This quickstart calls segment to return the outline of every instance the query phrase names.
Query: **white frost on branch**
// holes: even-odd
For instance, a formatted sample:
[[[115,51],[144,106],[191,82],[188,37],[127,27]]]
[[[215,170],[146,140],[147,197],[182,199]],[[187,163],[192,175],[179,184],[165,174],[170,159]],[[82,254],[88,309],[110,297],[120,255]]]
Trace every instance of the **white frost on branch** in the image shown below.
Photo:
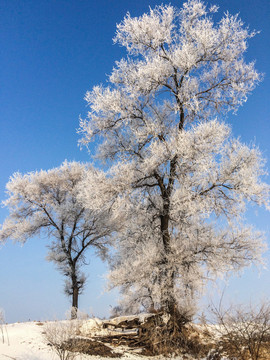
[[[141,309],[142,303],[147,309],[153,305],[157,308],[162,307],[166,298],[172,295],[180,309],[190,305],[195,297],[201,293],[206,282],[238,271],[252,263],[258,265],[261,261],[261,254],[265,249],[263,233],[255,230],[244,222],[244,214],[247,203],[251,201],[269,207],[269,187],[259,179],[265,173],[260,153],[256,148],[251,148],[230,137],[230,127],[212,120],[181,132],[170,151],[170,157],[162,152],[154,153],[154,162],[150,152],[147,164],[137,162],[133,169],[130,162],[117,167],[120,172],[115,171],[114,181],[125,179],[126,188],[124,193],[129,196],[123,197],[123,187],[120,188],[121,199],[119,208],[115,208],[120,214],[123,210],[123,204],[125,200],[126,224],[119,236],[117,252],[112,264],[112,271],[109,276],[110,283],[121,288],[129,311]],[[174,178],[174,188],[170,196],[170,206],[168,214],[170,240],[169,251],[165,252],[163,235],[160,229],[160,221],[164,211],[164,202],[153,172],[160,174],[169,180],[169,164],[177,155],[177,163]],[[170,290],[170,278],[173,278],[173,290]],[[155,160],[158,153],[159,157],[159,164]],[[164,294],[163,289],[169,292]],[[156,162],[156,167],[151,165]]]
[[[124,134],[128,136],[140,131],[143,126],[160,126],[166,116],[166,127],[174,131],[178,124],[178,115],[185,114],[185,122],[191,122],[199,118],[206,119],[231,110],[235,111],[246,101],[247,96],[261,79],[261,75],[255,70],[253,62],[247,64],[244,60],[243,55],[247,48],[247,40],[254,36],[255,32],[245,28],[243,23],[238,17],[226,13],[219,23],[215,24],[204,3],[199,0],[191,0],[184,4],[181,10],[175,8],[170,5],[157,7],[141,17],[132,18],[129,13],[117,27],[117,32],[114,41],[126,47],[131,56],[125,59],[118,61],[109,79],[111,84],[108,88],[97,86],[86,94],[85,98],[91,108],[86,120],[81,119],[81,131],[84,136],[81,143],[87,143],[96,134],[106,135],[107,140],[113,148],[117,145],[117,152],[121,150],[110,135],[110,129],[114,128],[120,137],[127,125],[131,131]],[[140,143],[148,140],[149,132],[140,137]],[[211,7],[210,13],[214,11]]]

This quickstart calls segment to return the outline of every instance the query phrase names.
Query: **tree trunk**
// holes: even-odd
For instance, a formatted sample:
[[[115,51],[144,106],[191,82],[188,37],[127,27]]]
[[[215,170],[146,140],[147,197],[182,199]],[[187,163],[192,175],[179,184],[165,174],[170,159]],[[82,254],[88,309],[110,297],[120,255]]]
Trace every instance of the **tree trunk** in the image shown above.
[[[172,315],[175,309],[174,288],[174,274],[170,271],[169,266],[168,256],[170,255],[171,251],[170,239],[169,228],[169,221],[168,208],[164,207],[167,213],[161,216],[161,229],[163,241],[164,251],[165,255],[162,264],[165,268],[165,272],[161,276],[161,281],[165,283],[161,285],[162,287],[161,292],[162,290],[162,295],[161,304],[164,311],[169,313]]]
[[[75,266],[74,266],[72,270],[71,278],[72,282],[72,304],[71,319],[76,319],[77,317],[78,303],[79,289],[78,278],[77,278]]]
[[[162,305],[165,311],[170,314],[173,318],[177,318],[180,315],[176,305],[176,300],[174,294],[174,277],[175,275],[172,269],[170,269],[168,258],[172,252],[171,245],[171,239],[169,230],[170,214],[170,203],[175,181],[177,161],[178,156],[176,154],[172,159],[170,163],[170,170],[167,187],[163,180],[159,181],[159,185],[163,202],[163,212],[160,216],[160,228],[162,235],[164,250],[165,255],[163,260],[163,264],[166,268],[164,276],[164,281],[165,285],[163,289],[161,289],[162,293],[163,301],[161,298]],[[183,130],[185,118],[183,109],[182,105],[179,101],[179,99],[177,96],[177,102],[179,106],[179,110],[180,118],[178,130],[181,132]],[[175,82],[177,89],[178,87],[177,78],[175,77]]]
[[[72,302],[72,306],[71,319],[75,319],[77,318],[78,302],[78,297],[79,293],[78,286],[74,287],[73,286]]]
[[[173,190],[174,184],[177,158],[175,155],[170,164],[170,174],[167,187],[164,183],[161,189],[161,193],[163,202],[163,212],[160,217],[160,227],[162,235],[163,244],[164,250],[164,256],[163,265],[165,268],[165,272],[163,275],[164,287],[162,290],[163,293],[162,296],[164,298],[162,306],[163,306],[165,311],[174,316],[176,309],[176,302],[174,294],[174,273],[171,267],[169,258],[172,253],[171,244],[171,238],[169,229],[170,215],[170,207],[171,195]]]

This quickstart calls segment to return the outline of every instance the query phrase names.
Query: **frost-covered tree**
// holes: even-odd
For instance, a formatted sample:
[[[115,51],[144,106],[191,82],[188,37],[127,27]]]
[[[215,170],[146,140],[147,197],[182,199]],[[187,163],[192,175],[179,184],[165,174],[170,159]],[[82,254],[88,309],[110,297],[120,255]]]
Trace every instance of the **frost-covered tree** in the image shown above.
[[[59,167],[46,171],[32,172],[25,175],[16,172],[6,184],[8,199],[2,203],[8,208],[10,213],[0,231],[0,241],[11,239],[24,243],[28,239],[34,236],[44,235],[51,239],[47,259],[54,262],[66,279],[65,284],[65,293],[72,298],[72,306],[75,310],[72,316],[76,317],[76,310],[78,306],[78,297],[84,288],[86,277],[81,268],[87,261],[86,253],[89,248],[94,248],[100,257],[105,258],[109,241],[109,236],[112,230],[107,212],[90,206],[86,209],[78,199],[78,193],[82,182],[86,176],[97,180],[101,173],[89,166],[75,162],[65,162]],[[92,192],[93,199],[96,193]]]
[[[112,207],[116,213],[124,213],[125,225],[119,235],[118,250],[113,263],[110,278],[113,285],[120,286],[129,307],[153,306],[171,314],[179,313],[190,307],[204,282],[227,271],[237,271],[253,262],[259,261],[262,248],[262,235],[243,223],[243,216],[248,202],[268,205],[268,187],[260,179],[264,173],[262,156],[254,146],[250,148],[231,136],[229,127],[219,120],[230,111],[235,112],[245,101],[260,79],[253,62],[246,63],[243,56],[247,48],[247,41],[256,34],[247,29],[239,18],[226,13],[217,24],[210,14],[218,11],[216,6],[207,7],[201,0],[189,0],[180,10],[170,5],[159,6],[140,17],[132,18],[129,13],[118,26],[114,41],[127,48],[128,56],[117,62],[110,77],[108,86],[96,86],[84,96],[90,108],[87,119],[81,119],[80,130],[83,135],[81,143],[86,144],[98,136],[99,146],[97,152],[98,157],[113,164],[109,171],[111,187],[105,182],[103,191],[115,196]],[[86,203],[88,198],[86,186],[82,195]]]

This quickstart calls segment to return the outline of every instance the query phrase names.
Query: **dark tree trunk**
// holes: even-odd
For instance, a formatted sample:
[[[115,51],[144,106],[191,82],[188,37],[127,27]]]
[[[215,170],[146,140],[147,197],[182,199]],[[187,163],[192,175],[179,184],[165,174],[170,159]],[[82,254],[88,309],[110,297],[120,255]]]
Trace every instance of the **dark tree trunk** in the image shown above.
[[[171,195],[173,190],[175,179],[176,168],[177,160],[177,156],[175,155],[170,164],[170,172],[167,186],[163,183],[161,187],[161,192],[163,203],[163,212],[160,217],[160,226],[162,237],[164,250],[164,254],[163,265],[165,268],[165,272],[163,275],[164,286],[162,290],[163,294],[162,295],[163,298],[162,305],[165,311],[174,316],[176,311],[176,302],[174,294],[174,279],[175,275],[169,263],[168,259],[172,253],[171,244],[171,239],[169,226],[170,224],[170,209]]]
[[[162,282],[164,281],[165,283],[162,289],[162,294],[163,300],[161,299],[162,303],[162,307],[164,311],[169,313],[172,315],[175,310],[175,301],[173,293],[174,293],[174,275],[169,268],[168,263],[168,257],[171,253],[170,235],[169,230],[169,211],[168,198],[164,202],[164,210],[163,208],[164,214],[160,216],[161,224],[161,230],[163,242],[164,252],[164,258],[162,262],[166,272],[162,274]]]
[[[75,286],[73,286],[72,303],[72,310],[71,317],[72,319],[76,319],[77,317],[78,304],[78,300],[79,290],[77,285]]]
[[[73,265],[72,268],[71,278],[72,284],[72,306],[71,319],[76,319],[77,317],[78,303],[79,289],[79,285],[77,276],[76,271],[75,264],[71,264]]]
[[[163,265],[168,268],[165,270],[165,274],[163,274],[166,285],[162,290],[163,294],[162,295],[164,300],[162,306],[164,307],[164,311],[168,312],[173,318],[178,318],[180,314],[177,308],[176,300],[174,294],[174,281],[175,275],[173,271],[170,267],[168,263],[168,258],[172,252],[171,245],[171,239],[169,226],[170,224],[170,213],[171,197],[173,190],[175,181],[178,156],[177,157],[177,153],[172,159],[170,163],[170,171],[167,185],[164,183],[163,179],[159,181],[159,185],[163,202],[163,212],[160,216],[160,228],[162,236],[164,250],[164,254]],[[180,117],[179,121],[178,130],[180,133],[184,127],[184,123],[185,119],[184,112],[182,105],[177,96],[177,103],[179,107],[179,111]],[[177,90],[178,88],[177,75],[174,79]]]

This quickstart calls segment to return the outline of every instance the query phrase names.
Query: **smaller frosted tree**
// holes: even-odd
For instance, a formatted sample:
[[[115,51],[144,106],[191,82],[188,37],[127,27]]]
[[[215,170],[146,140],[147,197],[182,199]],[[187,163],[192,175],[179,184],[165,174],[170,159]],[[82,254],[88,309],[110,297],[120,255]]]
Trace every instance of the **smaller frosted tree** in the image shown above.
[[[2,226],[0,233],[0,241],[4,241],[9,238],[23,243],[31,237],[44,234],[53,240],[48,245],[49,251],[47,259],[55,263],[60,271],[65,277],[65,293],[72,298],[72,306],[75,310],[72,316],[76,317],[78,305],[78,296],[82,293],[86,278],[81,268],[86,262],[86,252],[92,246],[103,259],[106,255],[111,229],[108,214],[100,205],[98,210],[92,207],[85,208],[78,199],[78,192],[83,180],[87,176],[98,180],[99,172],[91,167],[77,162],[64,162],[60,167],[46,171],[32,172],[25,175],[15,173],[6,186],[8,195],[8,199],[2,203],[9,208],[10,214]],[[92,196],[95,196],[93,188]]]

